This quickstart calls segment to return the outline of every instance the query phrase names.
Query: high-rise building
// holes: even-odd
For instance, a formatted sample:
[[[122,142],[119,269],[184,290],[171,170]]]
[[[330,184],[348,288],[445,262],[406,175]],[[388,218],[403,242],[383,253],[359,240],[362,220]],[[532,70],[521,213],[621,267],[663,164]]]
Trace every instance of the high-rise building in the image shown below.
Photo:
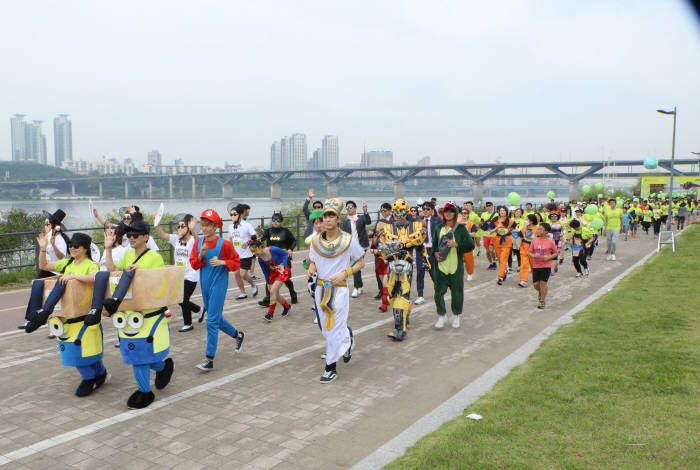
[[[281,169],[291,169],[290,151],[289,153],[290,142],[290,138],[285,136],[280,141],[280,153]]]
[[[73,159],[72,144],[72,124],[68,114],[59,114],[53,119],[54,133],[54,146],[55,166],[60,168],[63,161],[68,161]]]
[[[425,156],[417,161],[417,166],[430,166],[431,164],[431,157],[429,156]]]
[[[22,161],[27,160],[27,138],[26,121],[24,121],[25,114],[15,114],[11,119],[11,135],[12,161]]]
[[[313,151],[312,156],[308,161],[307,164],[307,168],[310,169],[315,169],[322,168],[320,165],[321,154],[321,150],[317,148]]]
[[[320,159],[319,164],[319,168],[339,168],[339,156],[338,137],[333,135],[328,135],[323,138],[322,143]]]
[[[283,169],[282,164],[282,158],[281,145],[279,141],[275,141],[271,146],[270,155],[270,170],[278,170]]]
[[[290,169],[300,170],[305,168],[308,155],[307,143],[305,134],[295,133],[288,138],[288,151],[289,155]]]
[[[42,129],[42,121],[38,120],[34,120],[30,123],[27,123],[26,130],[26,136],[28,137],[27,154],[27,160],[46,165],[47,163],[47,151],[46,138],[43,134]]]
[[[361,167],[389,167],[393,166],[393,151],[370,151],[368,152],[364,152],[361,157]]]
[[[162,156],[159,150],[155,149],[149,152],[148,151],[147,160],[147,164],[152,167],[158,167],[162,166]]]

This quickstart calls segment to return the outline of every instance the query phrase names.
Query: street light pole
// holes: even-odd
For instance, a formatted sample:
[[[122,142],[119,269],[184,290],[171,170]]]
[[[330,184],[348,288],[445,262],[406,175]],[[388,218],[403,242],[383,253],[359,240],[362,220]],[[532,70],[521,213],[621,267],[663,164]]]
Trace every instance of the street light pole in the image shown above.
[[[671,229],[672,215],[673,193],[674,166],[675,148],[676,128],[677,108],[675,105],[673,111],[657,110],[657,112],[668,115],[673,115],[673,126],[672,149],[670,172],[670,185],[668,199],[668,211],[666,228],[669,232]]]

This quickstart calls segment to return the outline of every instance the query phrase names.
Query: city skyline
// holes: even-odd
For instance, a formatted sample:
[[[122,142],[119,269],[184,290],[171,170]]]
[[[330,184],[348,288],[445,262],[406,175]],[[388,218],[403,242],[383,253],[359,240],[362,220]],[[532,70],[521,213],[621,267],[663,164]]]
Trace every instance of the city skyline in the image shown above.
[[[276,1],[239,8],[234,4],[221,4],[215,14],[190,4],[157,1],[142,3],[127,0],[116,3],[58,4],[42,3],[39,16],[33,3],[9,2],[0,19],[0,40],[9,45],[21,36],[22,48],[9,48],[0,53],[7,69],[21,71],[0,76],[1,89],[10,90],[0,104],[0,115],[25,114],[49,124],[58,111],[71,114],[74,159],[95,159],[102,155],[141,156],[156,146],[164,154],[219,167],[226,161],[247,165],[252,161],[267,163],[271,142],[293,129],[304,129],[312,153],[329,130],[340,139],[339,166],[354,162],[364,149],[392,149],[402,160],[413,161],[429,153],[434,163],[506,161],[616,159],[670,156],[671,123],[654,110],[678,106],[677,156],[700,151],[696,130],[700,125],[700,92],[695,81],[700,71],[700,28],[692,11],[683,1],[555,2],[443,2],[429,8],[421,2],[360,2],[348,7],[310,1],[307,9]],[[0,132],[0,159],[11,160],[10,132]],[[299,28],[315,31],[315,35],[298,35]],[[156,38],[153,25],[166,25]],[[45,51],[50,40],[53,53]]]

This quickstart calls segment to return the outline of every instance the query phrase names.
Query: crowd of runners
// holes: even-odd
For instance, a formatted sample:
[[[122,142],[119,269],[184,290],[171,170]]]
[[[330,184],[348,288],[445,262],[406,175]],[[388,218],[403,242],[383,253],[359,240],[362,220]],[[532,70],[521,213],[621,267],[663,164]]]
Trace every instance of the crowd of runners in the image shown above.
[[[302,207],[307,225],[301,237],[309,250],[302,263],[307,275],[306,288],[314,300],[309,320],[316,323],[326,341],[325,366],[320,381],[325,384],[337,378],[337,361],[350,362],[355,337],[348,323],[353,299],[369,291],[361,278],[366,256],[374,261],[377,308],[392,315],[394,322],[388,337],[399,342],[407,338],[412,307],[425,303],[425,275],[432,279],[437,329],[444,328],[447,318],[446,298],[449,290],[452,328],[460,328],[465,283],[476,279],[475,265],[483,262],[492,273],[495,287],[511,281],[523,289],[532,285],[537,294],[536,308],[545,309],[550,276],[587,277],[596,273],[590,262],[599,251],[598,258],[615,263],[618,243],[632,242],[639,236],[657,236],[667,222],[668,201],[657,197],[579,201],[518,206],[495,205],[488,201],[478,210],[471,201],[438,203],[435,198],[410,204],[402,199],[384,202],[373,218],[366,204],[332,198],[320,201],[311,189]],[[111,377],[102,363],[103,351],[102,316],[112,317],[124,363],[133,366],[137,389],[126,402],[130,408],[144,408],[155,399],[150,386],[150,370],[156,371],[155,388],[164,389],[173,374],[174,362],[169,356],[170,335],[168,325],[171,315],[167,307],[140,312],[119,311],[136,270],[164,267],[164,262],[153,239],[150,220],[146,220],[137,205],[122,209],[121,220],[107,221],[94,209],[94,214],[104,226],[104,248],[102,252],[87,233],[74,233],[69,239],[62,221],[66,215],[62,210],[46,215],[44,232],[39,235],[38,280],[33,283],[24,324],[19,327],[29,333],[48,323],[51,338],[57,339],[63,365],[76,367],[82,379],[75,395],[88,396]],[[157,225],[154,232],[173,247],[173,264],[185,267],[181,312],[184,323],[179,332],[193,331],[193,313],[200,324],[206,319],[207,337],[203,361],[195,366],[205,372],[213,370],[220,331],[233,339],[233,350],[240,353],[246,335],[226,320],[223,314],[231,272],[239,291],[233,302],[258,296],[256,264],[265,280],[265,295],[257,302],[265,309],[260,321],[274,322],[276,312],[286,318],[299,299],[291,274],[292,259],[300,244],[294,234],[283,225],[284,217],[280,211],[272,215],[270,227],[254,226],[249,222],[251,207],[243,203],[229,203],[226,215],[231,218],[224,237],[218,236],[225,222],[215,209],[206,209],[199,214],[177,214],[176,233],[170,234]],[[93,290],[91,313],[77,318],[51,316],[70,280],[89,284]],[[672,225],[679,230],[697,218],[699,210],[697,197],[674,198],[671,209]],[[122,271],[118,286],[104,299],[110,272]],[[60,275],[54,289],[45,298],[43,279]],[[199,283],[203,306],[190,299]],[[415,296],[411,293],[415,276]]]

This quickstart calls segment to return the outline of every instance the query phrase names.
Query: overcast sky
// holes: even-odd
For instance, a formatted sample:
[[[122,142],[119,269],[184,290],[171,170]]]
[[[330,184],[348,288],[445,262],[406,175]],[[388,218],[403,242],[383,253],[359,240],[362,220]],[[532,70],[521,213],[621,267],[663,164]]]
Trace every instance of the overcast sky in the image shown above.
[[[43,121],[53,162],[53,117],[60,112],[72,115],[74,158],[92,160],[104,155],[145,161],[147,151],[158,148],[168,164],[179,156],[187,162],[217,166],[227,162],[268,168],[270,143],[294,132],[307,133],[310,156],[325,134],[339,135],[341,164],[358,162],[363,148],[394,150],[396,164],[429,155],[434,163],[489,162],[498,157],[510,162],[581,159],[669,157],[673,119],[656,113],[655,108],[678,106],[677,156],[685,158],[700,148],[700,25],[688,4],[677,0],[581,1],[356,1],[352,2],[262,1],[63,1],[4,1],[0,10],[0,116],[5,116],[4,132],[0,132],[0,159],[10,160],[10,116],[18,112]]]

